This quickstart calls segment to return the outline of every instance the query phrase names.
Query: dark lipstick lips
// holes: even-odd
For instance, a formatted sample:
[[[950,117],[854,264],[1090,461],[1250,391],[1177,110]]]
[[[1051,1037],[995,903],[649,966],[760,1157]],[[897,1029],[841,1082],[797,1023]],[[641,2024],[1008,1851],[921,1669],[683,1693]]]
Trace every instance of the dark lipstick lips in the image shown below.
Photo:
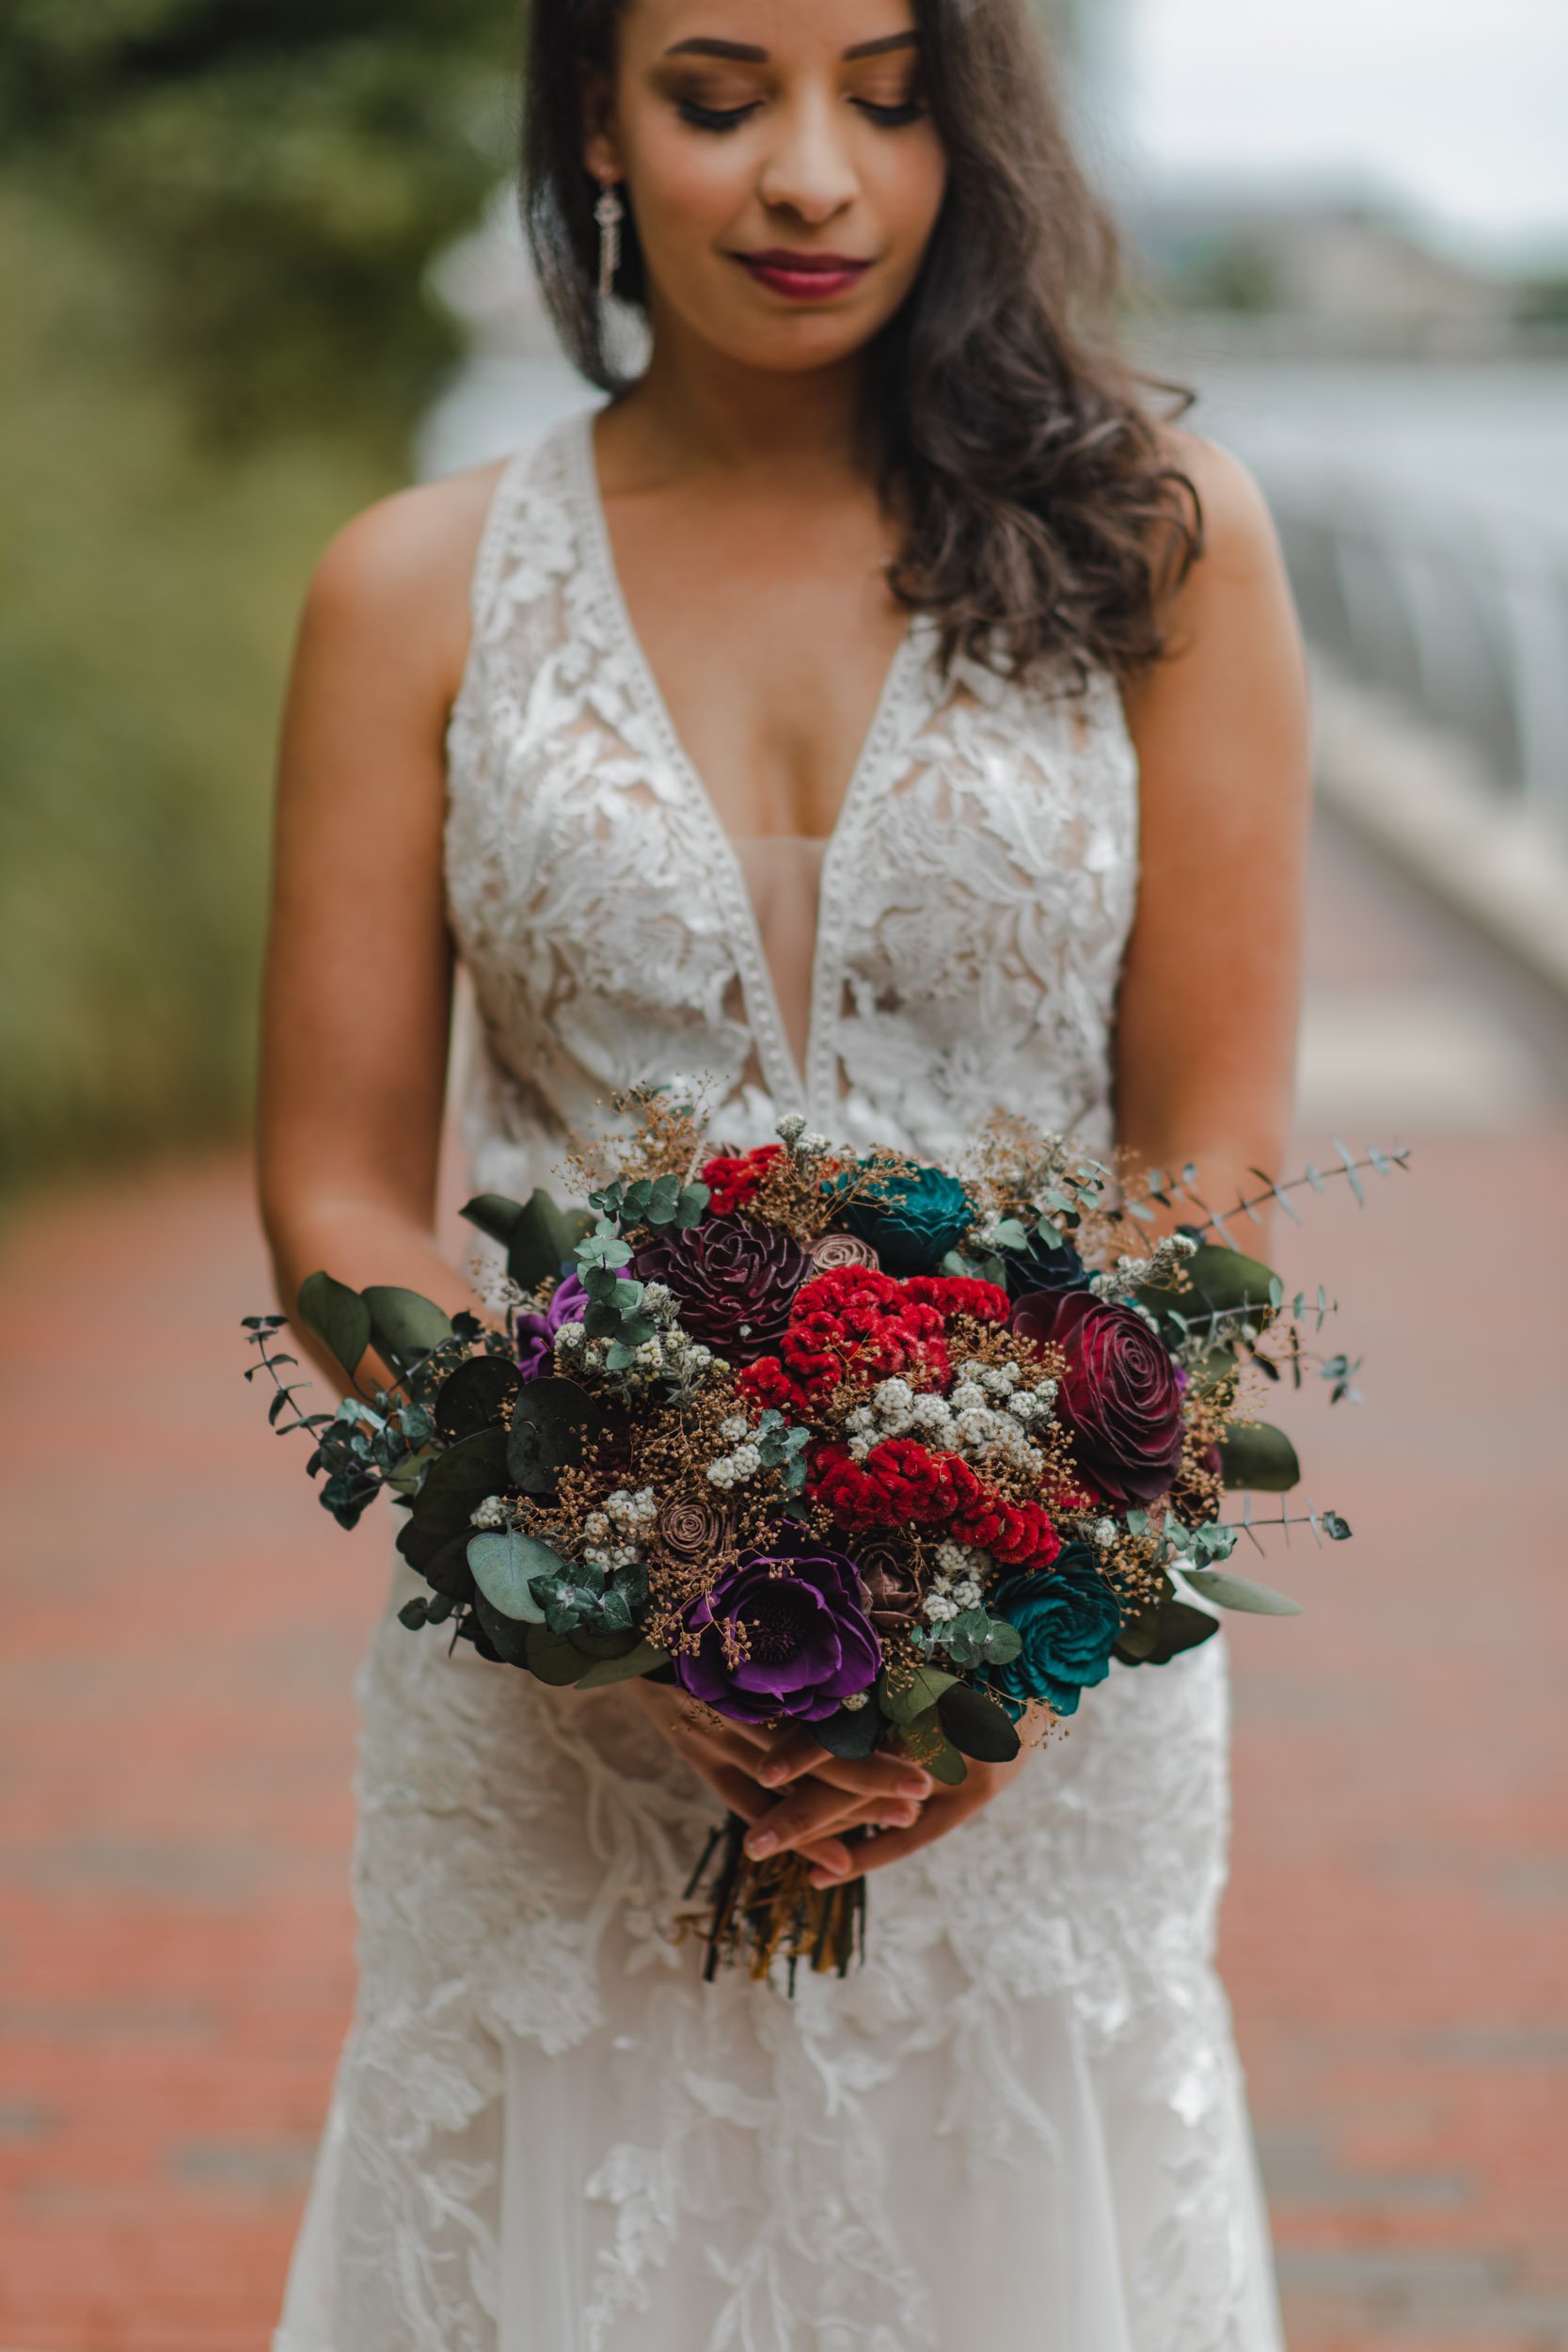
[[[834,254],[796,252],[784,249],[771,249],[736,255],[753,277],[776,292],[795,300],[821,300],[847,290],[860,280],[871,264],[866,261]]]

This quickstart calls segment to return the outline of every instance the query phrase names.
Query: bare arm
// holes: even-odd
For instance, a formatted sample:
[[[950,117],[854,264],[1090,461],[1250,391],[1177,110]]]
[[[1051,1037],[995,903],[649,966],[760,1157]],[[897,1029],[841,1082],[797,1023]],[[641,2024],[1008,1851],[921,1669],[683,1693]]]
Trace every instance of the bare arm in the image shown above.
[[[489,469],[387,501],[356,519],[327,548],[311,582],[300,628],[281,739],[273,902],[265,986],[258,1169],[261,1210],[282,1307],[292,1311],[304,1276],[321,1266],[353,1286],[398,1282],[454,1309],[474,1304],[462,1277],[436,1252],[433,1238],[453,962],[442,907],[443,734],[467,652],[467,589],[493,471]],[[302,1331],[301,1343],[329,1371],[323,1351]]]
[[[1307,691],[1300,632],[1274,528],[1258,485],[1232,456],[1191,436],[1179,436],[1180,454],[1204,502],[1209,549],[1183,585],[1171,614],[1173,651],[1128,697],[1128,715],[1141,768],[1141,877],[1137,912],[1118,999],[1116,1065],[1118,1138],[1138,1164],[1166,1168],[1196,1160],[1199,1190],[1224,1211],[1253,1166],[1275,1172],[1290,1131],[1300,988],[1302,906],[1310,790]]]

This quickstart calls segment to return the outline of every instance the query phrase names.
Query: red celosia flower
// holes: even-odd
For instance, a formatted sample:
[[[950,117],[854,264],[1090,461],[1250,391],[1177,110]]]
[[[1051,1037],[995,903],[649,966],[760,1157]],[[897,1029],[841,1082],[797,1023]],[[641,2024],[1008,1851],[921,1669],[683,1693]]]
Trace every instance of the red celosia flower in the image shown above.
[[[774,1357],[751,1367],[738,1383],[742,1395],[809,1419],[814,1399],[847,1378],[869,1386],[891,1376],[923,1375],[922,1385],[948,1385],[952,1369],[943,1340],[943,1314],[934,1304],[908,1297],[912,1287],[866,1267],[852,1266],[830,1270],[803,1283]]]
[[[770,1143],[740,1155],[720,1155],[706,1162],[701,1171],[701,1180],[711,1191],[710,1214],[730,1215],[752,1199],[758,1189],[769,1164],[782,1156],[784,1146]]]
[[[974,1278],[921,1275],[899,1285],[905,1298],[933,1307],[946,1319],[961,1313],[985,1323],[1006,1325],[1012,1310],[1006,1292],[995,1284]]]
[[[826,1502],[842,1524],[856,1530],[908,1524],[937,1525],[977,1508],[987,1491],[972,1469],[956,1454],[933,1452],[911,1438],[889,1438],[873,1446],[863,1462],[855,1462],[842,1443],[825,1442],[811,1449],[807,1496]]]
[[[1049,1515],[1038,1503],[1014,1504],[989,1491],[979,1509],[954,1522],[952,1533],[956,1539],[989,1550],[1007,1566],[1036,1570],[1051,1565],[1061,1549],[1060,1538]]]

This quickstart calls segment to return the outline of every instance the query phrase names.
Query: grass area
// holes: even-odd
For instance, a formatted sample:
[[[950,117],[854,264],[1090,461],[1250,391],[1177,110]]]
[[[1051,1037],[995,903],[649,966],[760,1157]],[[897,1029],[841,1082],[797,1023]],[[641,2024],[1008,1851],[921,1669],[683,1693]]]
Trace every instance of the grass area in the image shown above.
[[[312,560],[337,525],[395,482],[395,454],[325,432],[223,452],[197,444],[180,389],[149,343],[137,304],[107,248],[32,194],[0,183],[0,1197],[68,1169],[96,1168],[233,1131],[244,1122],[252,1085],[256,989],[267,874],[268,815],[277,710],[295,615]]]

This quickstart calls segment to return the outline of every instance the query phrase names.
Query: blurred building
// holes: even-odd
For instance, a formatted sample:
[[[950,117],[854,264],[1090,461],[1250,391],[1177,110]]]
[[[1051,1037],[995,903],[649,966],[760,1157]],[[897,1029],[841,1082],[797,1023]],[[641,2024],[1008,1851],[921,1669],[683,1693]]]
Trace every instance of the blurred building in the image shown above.
[[[1436,248],[1394,204],[1363,191],[1297,192],[1244,185],[1211,189],[1174,186],[1147,195],[1134,206],[1132,225],[1146,263],[1162,291],[1183,310],[1268,325],[1259,340],[1307,355],[1480,358],[1511,345],[1521,308],[1521,289],[1508,277],[1464,262]]]

